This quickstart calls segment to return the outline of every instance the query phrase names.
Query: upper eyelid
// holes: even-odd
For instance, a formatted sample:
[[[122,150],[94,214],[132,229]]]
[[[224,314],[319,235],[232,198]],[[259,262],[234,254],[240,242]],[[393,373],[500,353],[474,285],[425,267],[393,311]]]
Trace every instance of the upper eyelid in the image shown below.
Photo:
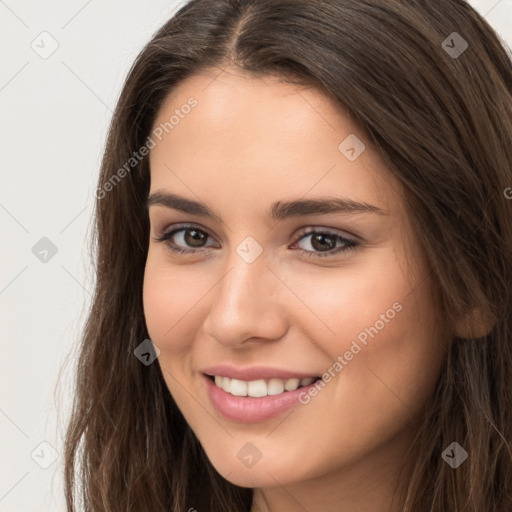
[[[189,229],[196,229],[205,233],[211,238],[215,238],[208,229],[198,224],[193,224],[195,223],[190,224],[186,223],[182,224],[178,223],[179,224],[172,225],[168,228],[163,229],[161,232],[157,233],[157,236],[163,236],[170,235],[171,233],[175,234],[181,231],[185,231]]]

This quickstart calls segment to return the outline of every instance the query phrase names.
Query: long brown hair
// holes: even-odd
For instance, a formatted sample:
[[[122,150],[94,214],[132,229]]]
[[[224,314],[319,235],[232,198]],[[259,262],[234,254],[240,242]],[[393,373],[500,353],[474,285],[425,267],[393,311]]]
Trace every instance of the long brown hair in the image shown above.
[[[311,84],[326,92],[358,121],[388,167],[402,183],[408,211],[430,263],[448,327],[453,330],[477,313],[490,320],[488,332],[453,338],[435,393],[424,412],[403,510],[409,512],[506,512],[512,510],[512,205],[512,89],[512,63],[502,41],[481,16],[463,0],[192,0],[181,8],[154,36],[137,58],[127,78],[113,116],[100,173],[95,213],[94,252],[96,275],[95,293],[81,342],[74,401],[65,442],[65,487],[68,512],[82,509],[89,512],[168,511],[249,512],[253,490],[232,485],[216,472],[170,395],[158,364],[144,365],[134,356],[134,349],[148,337],[142,306],[142,283],[149,238],[149,223],[145,203],[150,184],[148,158],[133,157],[147,142],[157,113],[168,93],[187,77],[202,70],[235,67],[251,76],[275,75],[291,83]],[[443,459],[441,452],[455,440],[470,454],[467,460],[454,471]]]

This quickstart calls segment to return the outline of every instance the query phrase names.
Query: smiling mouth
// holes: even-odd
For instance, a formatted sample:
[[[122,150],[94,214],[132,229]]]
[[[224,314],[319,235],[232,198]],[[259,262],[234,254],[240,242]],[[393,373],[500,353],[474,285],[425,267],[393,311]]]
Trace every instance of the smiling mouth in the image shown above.
[[[237,379],[232,379],[228,377],[215,375],[215,376],[205,374],[217,387],[234,396],[243,397],[245,396],[258,398],[261,397],[278,395],[284,393],[294,391],[302,387],[308,386],[320,379],[322,377],[316,377],[281,379],[274,378],[268,379],[261,379],[252,381],[248,381]]]

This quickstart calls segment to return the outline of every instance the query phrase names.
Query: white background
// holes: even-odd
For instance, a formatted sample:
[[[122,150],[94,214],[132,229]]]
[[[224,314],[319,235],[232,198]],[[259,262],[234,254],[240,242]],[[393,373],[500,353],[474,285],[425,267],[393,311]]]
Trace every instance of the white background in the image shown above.
[[[91,297],[93,282],[88,250],[95,185],[108,124],[125,75],[140,49],[183,2],[156,0],[149,2],[129,0],[62,0],[58,1],[0,0],[0,43],[3,50],[0,66],[0,153],[1,157],[0,220],[1,231],[0,302],[1,349],[0,362],[0,512],[64,511],[60,455],[73,382],[72,369],[79,335]],[[512,47],[512,0],[480,0],[469,2],[478,9]],[[57,253],[44,264],[33,254],[32,248],[44,236],[57,247]],[[45,60],[30,45],[39,45],[38,51],[50,50],[52,44],[58,44],[57,50]],[[61,384],[55,388],[60,373]],[[46,30],[51,36],[39,35]],[[57,459],[52,463],[53,449]]]

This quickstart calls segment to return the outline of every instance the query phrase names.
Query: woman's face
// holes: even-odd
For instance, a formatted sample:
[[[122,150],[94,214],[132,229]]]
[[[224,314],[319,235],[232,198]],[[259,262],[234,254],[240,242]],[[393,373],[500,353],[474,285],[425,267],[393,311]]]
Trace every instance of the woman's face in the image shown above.
[[[160,350],[158,361],[170,393],[217,471],[234,484],[249,487],[290,486],[358,468],[392,474],[412,437],[411,424],[432,392],[444,358],[444,346],[427,262],[408,220],[399,184],[381,162],[366,137],[333,101],[316,89],[289,85],[271,77],[257,78],[225,73],[195,75],[180,84],[166,100],[155,123],[150,154],[151,180],[149,211],[151,229],[144,283],[144,310],[150,338]],[[156,239],[175,230],[164,242]],[[171,247],[191,252],[172,252]]]

